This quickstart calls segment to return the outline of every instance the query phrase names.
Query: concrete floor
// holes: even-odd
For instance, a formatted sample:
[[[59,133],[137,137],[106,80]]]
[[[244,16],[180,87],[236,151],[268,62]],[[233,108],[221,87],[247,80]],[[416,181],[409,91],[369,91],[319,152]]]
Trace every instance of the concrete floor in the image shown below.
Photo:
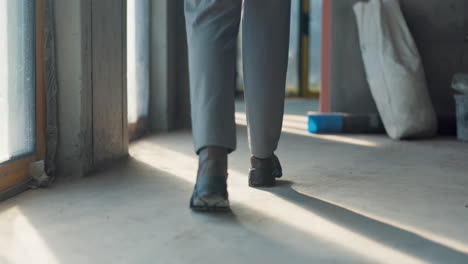
[[[152,136],[131,144],[131,158],[111,169],[97,173],[85,179],[58,183],[51,188],[29,191],[0,204],[0,263],[175,263],[420,263],[468,263],[468,145],[444,138],[427,141],[395,142],[382,135],[366,136],[327,135],[318,136],[305,133],[305,117],[288,112],[278,154],[284,165],[285,176],[277,188],[256,190],[247,187],[248,149],[243,114],[238,112],[238,151],[231,155],[229,184],[232,209],[231,214],[203,214],[191,212],[187,207],[194,180],[197,161],[192,151],[191,134],[187,131]]]

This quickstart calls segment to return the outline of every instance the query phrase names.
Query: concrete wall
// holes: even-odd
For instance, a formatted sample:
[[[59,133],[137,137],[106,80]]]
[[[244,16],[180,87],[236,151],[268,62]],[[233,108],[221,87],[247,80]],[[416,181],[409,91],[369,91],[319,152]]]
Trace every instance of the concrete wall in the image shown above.
[[[423,5],[421,1],[407,0],[400,0],[407,21],[421,54],[427,77],[429,90],[441,123],[443,130],[453,130],[454,122],[454,103],[450,87],[451,79],[454,73],[460,71],[468,71],[468,44],[465,37],[468,32],[468,2],[464,0],[425,0]],[[330,97],[331,111],[335,111],[355,113],[373,113],[377,111],[369,90],[365,75],[359,47],[356,23],[352,7],[359,0],[334,0],[332,6],[332,61],[330,79],[331,93]]]
[[[425,0],[423,5],[412,0],[402,0],[401,4],[410,29],[415,39],[421,55],[425,69],[429,92],[434,103],[435,110],[438,114],[443,130],[453,131],[455,122],[454,118],[455,106],[453,96],[454,92],[451,89],[451,83],[453,75],[457,72],[468,72],[468,40],[466,37],[468,33],[468,1],[464,0]]]
[[[359,113],[376,113],[377,109],[371,95],[369,87],[366,79],[364,67],[361,55],[357,27],[352,7],[359,0],[333,0],[332,4],[331,57],[330,86],[330,110],[336,112]]]

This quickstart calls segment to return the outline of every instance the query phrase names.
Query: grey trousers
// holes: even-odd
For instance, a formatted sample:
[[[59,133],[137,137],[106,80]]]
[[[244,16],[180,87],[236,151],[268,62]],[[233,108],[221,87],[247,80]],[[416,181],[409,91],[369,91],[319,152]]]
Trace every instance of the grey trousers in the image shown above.
[[[268,158],[276,150],[280,136],[284,109],[285,88],[288,54],[290,18],[290,0],[185,0],[185,11],[189,57],[189,64],[191,95],[192,124],[195,150],[197,152],[204,147],[211,146],[225,147],[232,151],[236,149],[235,100],[237,39],[242,12],[242,36],[244,83],[250,151],[257,158]]]

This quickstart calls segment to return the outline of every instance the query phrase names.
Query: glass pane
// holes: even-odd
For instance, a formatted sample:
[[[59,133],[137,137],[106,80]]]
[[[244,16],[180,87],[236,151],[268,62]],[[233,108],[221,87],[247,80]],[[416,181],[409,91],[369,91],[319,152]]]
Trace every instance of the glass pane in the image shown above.
[[[300,24],[301,0],[291,0],[291,14],[290,33],[289,56],[286,85],[286,91],[287,95],[299,95],[299,75],[300,51],[299,53],[300,45]]]
[[[0,0],[0,163],[16,158],[20,156],[33,153],[35,149],[35,61],[34,14],[34,0]]]
[[[127,78],[128,122],[132,124],[136,123],[142,119],[147,117],[149,112],[149,31],[149,0],[127,0]]]
[[[310,0],[310,10],[309,39],[309,91],[314,92],[320,92],[321,74],[321,58],[322,24],[322,6],[323,0]]]

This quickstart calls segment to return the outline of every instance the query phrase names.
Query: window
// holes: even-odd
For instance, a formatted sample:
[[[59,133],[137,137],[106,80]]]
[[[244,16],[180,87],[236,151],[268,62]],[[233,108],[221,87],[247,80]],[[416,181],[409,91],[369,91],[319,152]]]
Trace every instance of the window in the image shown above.
[[[0,0],[0,49],[0,194],[27,181],[29,177],[29,163],[43,158],[43,109],[44,105],[41,101],[42,97],[42,67],[36,67],[36,62],[43,61],[37,59],[36,55],[42,54],[40,41],[36,41],[36,25],[39,29],[41,24],[36,23],[36,5],[41,5],[41,1],[29,0]]]
[[[301,3],[301,0],[291,0],[291,14],[290,33],[290,37],[288,59],[288,65],[286,83],[286,94],[290,96],[298,96],[300,93],[300,55],[300,40],[301,36],[300,27]]]
[[[320,93],[321,73],[321,66],[322,44],[322,22],[323,4],[323,0],[310,0],[309,27],[309,65],[308,88],[310,93]]]
[[[129,133],[130,139],[134,139],[144,134],[147,128],[147,120],[149,112],[149,89],[150,81],[149,68],[150,58],[149,54],[150,36],[149,24],[150,12],[150,4],[149,0],[128,0],[127,3],[127,103],[128,111]]]

